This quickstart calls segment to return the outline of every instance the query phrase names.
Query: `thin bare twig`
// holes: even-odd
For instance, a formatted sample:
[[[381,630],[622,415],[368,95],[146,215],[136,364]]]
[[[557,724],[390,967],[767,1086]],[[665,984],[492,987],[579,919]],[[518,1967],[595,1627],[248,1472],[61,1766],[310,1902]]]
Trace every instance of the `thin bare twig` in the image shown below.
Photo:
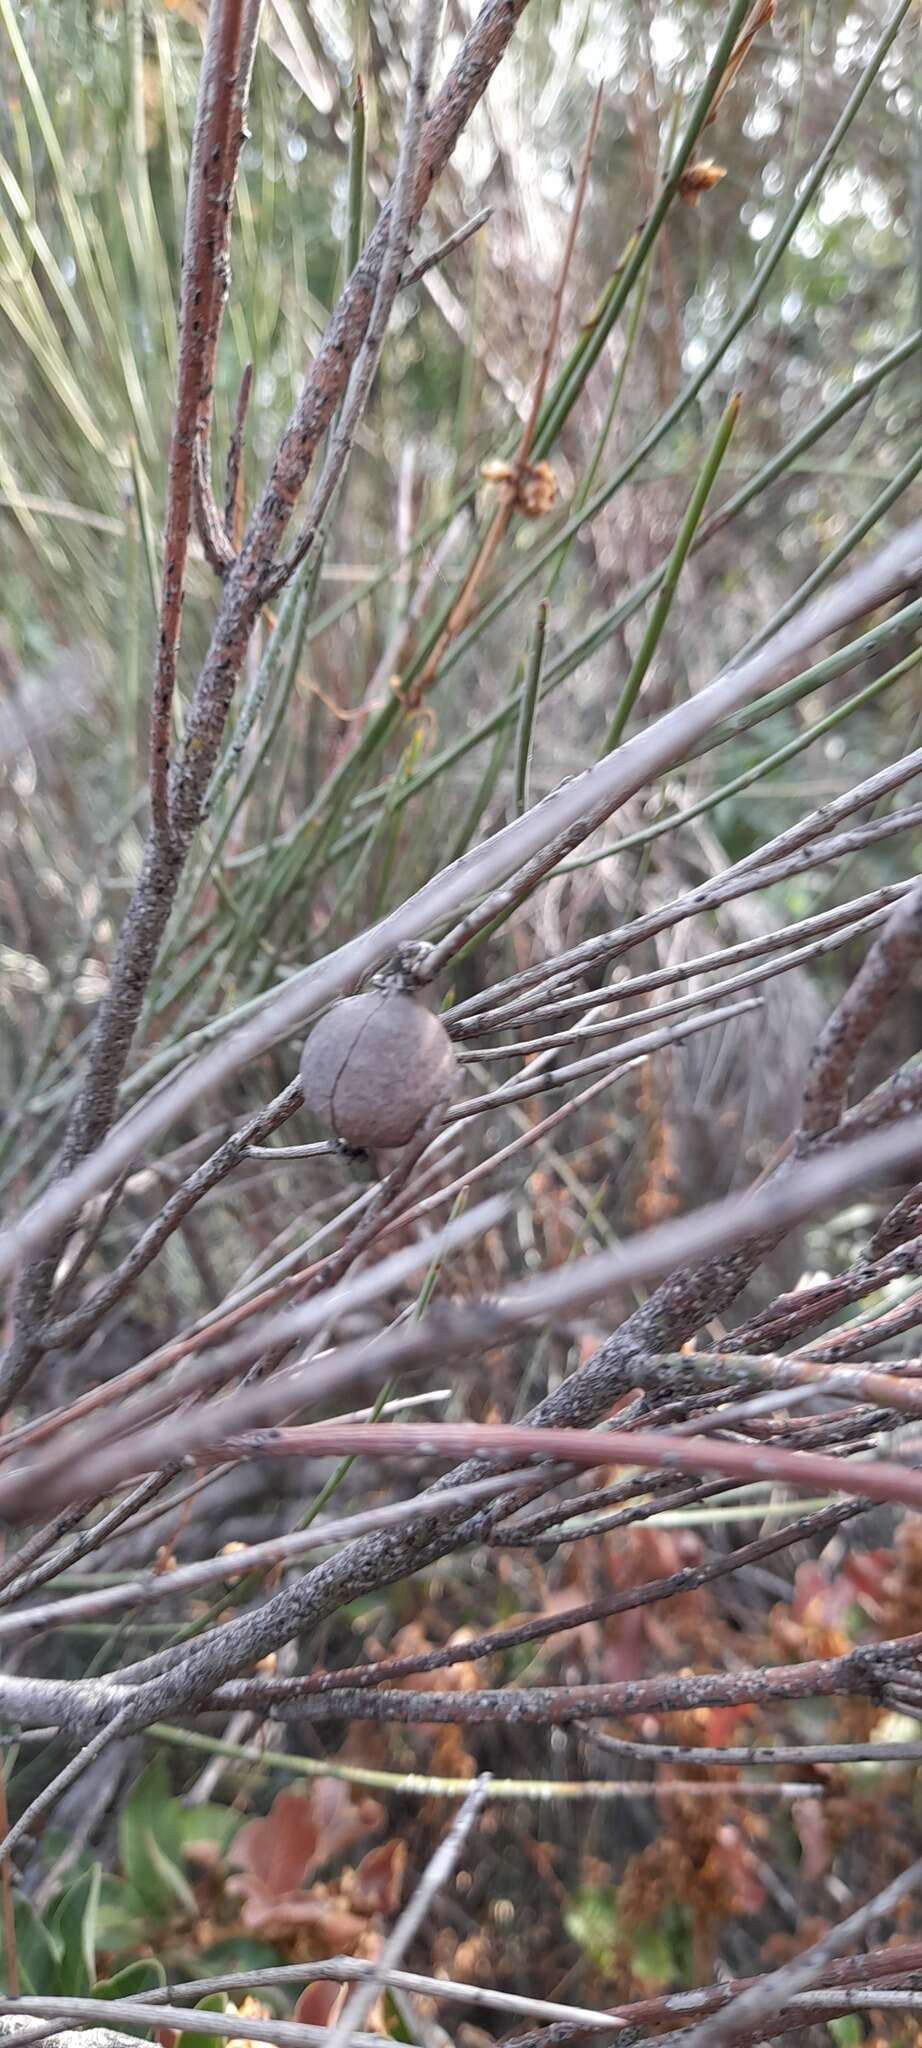
[[[179,324],[177,393],[169,462],[158,651],[151,715],[150,764],[151,809],[155,834],[165,841],[169,834],[168,775],[170,725],[195,480],[194,473],[202,416],[210,383],[226,280],[221,274],[226,258],[229,213],[239,151],[243,104],[237,89],[243,51],[245,0],[217,0],[209,12],[194,131],[183,248],[183,270]],[[249,24],[255,41],[256,20]]]
[[[490,220],[493,210],[492,206],[485,206],[476,213],[420,260],[401,278],[400,291],[408,289],[420,281],[431,269],[440,264],[466,242]]]
[[[270,597],[289,579],[310,551],[345,471],[379,363],[388,323],[405,265],[410,236],[417,211],[417,188],[423,151],[424,121],[439,23],[437,0],[419,0],[418,12],[398,164],[388,210],[386,237],[367,325],[351,371],[340,415],[334,428],[324,466],[311,500],[307,520],[288,557],[274,568],[267,579],[265,595]]]
[[[37,1337],[44,1351],[80,1343],[135,1283],[200,1199],[230,1174],[247,1155],[254,1141],[259,1142],[287,1121],[303,1104],[303,1090],[297,1078],[265,1107],[257,1111],[177,1188],[122,1262],[79,1308],[44,1325]]]
[[[503,1688],[465,1693],[403,1690],[388,1692],[352,1687],[305,1697],[294,1680],[243,1678],[222,1684],[210,1698],[215,1710],[246,1706],[305,1721],[344,1717],[375,1722],[499,1725],[569,1726],[591,1718],[631,1717],[753,1703],[762,1705],[811,1698],[857,1695],[878,1699],[885,1684],[900,1681],[902,1664],[917,1666],[922,1638],[917,1636],[851,1651],[838,1658],[727,1672],[661,1674],[654,1677],[583,1686],[568,1685]],[[34,1713],[52,1721],[57,1710],[46,1685],[35,1697]]]
[[[367,2018],[378,1995],[381,1974],[398,1968],[438,1894],[453,1874],[468,1837],[480,1813],[489,1790],[489,1776],[482,1776],[474,1785],[422,1875],[414,1893],[384,1944],[380,1957],[346,2003],[342,2013],[331,2033],[330,2048],[347,2048]]]
[[[538,985],[519,1000],[500,1001],[492,1008],[493,992],[450,1007],[442,1013],[454,1039],[465,1044],[494,1030],[518,1027],[519,1019],[542,1022],[644,995],[743,961],[769,959],[791,947],[792,942],[825,939],[844,944],[843,932],[875,929],[892,903],[902,899],[915,885],[910,881],[889,886],[817,915],[703,954],[689,956],[593,990],[556,994],[549,998]]]
[[[323,961],[292,977],[254,1016],[223,1039],[101,1144],[96,1131],[94,1158],[69,1163],[65,1175],[0,1236],[0,1276],[62,1228],[83,1202],[110,1181],[181,1113],[390,957],[399,943],[421,937],[512,874],[559,833],[579,821],[585,837],[633,793],[681,760],[715,723],[791,673],[806,650],[910,584],[922,566],[922,522],[856,568],[795,617],[766,646],[673,710],[442,872],[396,910]],[[488,53],[478,60],[475,74],[482,90],[484,65],[494,67],[514,26],[507,0],[490,0],[468,43],[481,25]],[[243,652],[236,610],[219,624],[202,688],[207,692],[212,663],[231,664],[226,680],[228,697]],[[211,708],[201,733],[190,715],[190,737],[197,737],[204,765],[200,788],[208,787],[213,750],[205,734],[223,730],[224,694]],[[225,605],[243,603],[234,579],[252,580],[254,569],[246,548],[225,590]],[[152,908],[144,920],[144,952],[155,953],[161,928]],[[323,384],[333,374],[325,342],[311,373]],[[442,130],[448,119],[448,81],[429,120]],[[106,1117],[114,1099],[111,1056],[106,1048]],[[453,85],[452,119],[463,126],[466,103]],[[273,510],[272,531],[284,524],[286,483],[281,504]],[[190,797],[189,830],[198,822],[198,795]],[[343,360],[339,356],[334,397],[342,389]],[[128,973],[127,950],[118,977]]]
[[[80,2027],[95,2021],[110,2027],[150,2027],[152,2020],[151,2007],[139,1998],[48,1997],[28,1995],[28,2015],[58,2021],[58,2032],[62,2023],[72,2021]],[[159,2023],[178,2032],[239,2038],[240,2017],[238,2013],[204,2012],[198,2004],[187,2007],[162,2004],[155,2009]],[[247,2037],[275,2048],[328,2048],[329,2036],[328,2028],[278,2019],[265,2020],[246,2016]],[[380,2037],[366,2032],[353,2036],[358,2048],[380,2048]],[[0,1995],[0,2015],[22,2010],[22,2005]],[[23,2048],[31,2041],[48,2038],[47,2028],[39,2034],[23,2035]]]
[[[877,1742],[790,1744],[708,1746],[652,1741],[634,1741],[609,1735],[588,1724],[581,1731],[593,1747],[623,1761],[676,1764],[686,1768],[730,1768],[769,1766],[792,1766],[831,1767],[867,1761],[916,1763],[922,1759],[922,1742]]]
[[[127,1718],[116,1712],[35,1796],[13,1824],[6,1827],[0,1843],[0,1854],[8,1860],[17,1844],[30,1833],[36,1821],[54,1806],[67,1789],[79,1779],[100,1754],[113,1743],[122,1732]]]

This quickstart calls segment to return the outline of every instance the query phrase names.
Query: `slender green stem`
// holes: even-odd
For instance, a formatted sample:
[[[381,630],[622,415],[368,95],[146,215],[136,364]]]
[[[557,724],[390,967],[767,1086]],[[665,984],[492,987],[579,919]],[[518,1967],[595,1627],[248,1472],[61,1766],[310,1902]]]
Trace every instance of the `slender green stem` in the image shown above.
[[[769,626],[758,633],[740,652],[738,659],[742,661],[761,646],[765,640],[806,604],[818,588],[837,570],[864,538],[878,526],[886,513],[899,499],[922,470],[922,446],[920,446],[873,500],[861,517],[853,523],[836,547],[820,562],[812,573],[775,615]]]
[[[633,662],[607,735],[604,752],[611,752],[619,742],[654,654],[671,607],[680,575],[702,516],[703,511],[738,419],[741,401],[735,393],[728,404],[701,469],[663,574],[653,611]]]
[[[358,261],[364,239],[366,176],[366,113],[364,83],[361,74],[357,70],[352,107],[352,123],[350,133],[348,165],[348,214],[345,250],[346,277],[351,275]]]
[[[539,606],[528,654],[525,676],[520,703],[516,735],[514,785],[515,815],[520,815],[528,808],[531,751],[534,733],[534,725],[542,674],[548,611],[547,601],[542,601]]]
[[[157,1722],[147,1731],[153,1740],[198,1753],[222,1756],[269,1771],[278,1770],[289,1776],[313,1779],[334,1777],[345,1782],[410,1797],[463,1799],[470,1792],[471,1780],[410,1772],[392,1772],[351,1763],[338,1763],[327,1758],[310,1758],[255,1746],[250,1746]],[[599,1803],[607,1799],[622,1800],[626,1795],[622,1783],[586,1779],[569,1781],[535,1778],[514,1779],[490,1776],[487,1796],[490,1801],[533,1799]]]
[[[558,876],[592,865],[601,859],[649,844],[664,835],[718,808],[722,803],[758,782],[814,744],[845,721],[850,715],[871,703],[922,661],[920,646],[870,684],[850,697],[807,730],[696,802],[606,846],[599,852],[576,857],[562,864],[555,872]]]
[[[735,0],[718,42],[661,192],[640,232],[631,241],[621,265],[613,277],[588,331],[582,336],[560,376],[540,418],[534,446],[535,460],[546,454],[557,437],[619,317],[657,239],[668,212],[678,192],[681,179],[705,125],[734,46],[749,11],[750,0]]]

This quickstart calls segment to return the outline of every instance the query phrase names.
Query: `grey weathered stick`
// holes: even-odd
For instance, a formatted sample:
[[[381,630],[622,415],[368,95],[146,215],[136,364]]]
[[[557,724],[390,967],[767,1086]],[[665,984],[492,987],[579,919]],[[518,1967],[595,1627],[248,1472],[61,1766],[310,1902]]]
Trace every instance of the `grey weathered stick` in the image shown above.
[[[307,1392],[317,1402],[356,1380],[381,1379],[395,1369],[474,1346],[483,1347],[524,1326],[589,1305],[631,1284],[658,1279],[680,1266],[784,1230],[872,1175],[917,1158],[922,1144],[922,1117],[869,1135],[804,1164],[742,1198],[738,1193],[684,1218],[667,1222],[624,1245],[518,1283],[496,1302],[439,1311],[370,1345],[361,1341],[277,1379],[244,1387],[231,1397],[203,1403],[184,1416],[185,1450],[191,1458],[242,1430],[263,1427],[294,1409]],[[72,1446],[35,1459],[20,1476],[13,1466],[0,1481],[0,1514],[13,1521],[29,1517],[39,1503],[50,1509],[66,1504],[78,1490],[93,1495],[176,1454],[175,1420],[171,1417],[140,1432],[150,1412],[137,1403],[125,1405],[119,1417],[119,1431],[133,1427],[133,1435],[87,1445],[78,1462]],[[258,1355],[268,1338],[256,1330],[209,1356],[184,1380],[184,1394],[227,1377]],[[277,1319],[270,1327],[271,1341],[291,1341],[317,1327],[332,1300],[327,1297]],[[343,1296],[355,1302],[375,1287],[384,1268],[378,1267]],[[460,1231],[481,1215],[474,1211],[445,1230]],[[156,1395],[154,1413],[164,1397]]]
[[[0,2015],[26,2011],[28,2015],[63,2022],[106,2021],[115,2026],[149,2027],[153,2020],[151,2008],[139,1999],[125,1998],[111,2000],[74,1997],[37,1997],[31,1994],[26,1998],[16,2001],[0,1996]],[[246,2022],[248,2036],[273,2048],[329,2048],[329,2031],[324,2027],[281,2020],[250,2019],[248,2014]],[[236,2013],[203,2012],[197,2006],[177,2007],[168,2005],[157,2006],[156,2017],[161,2024],[179,2031],[214,2036],[239,2037],[240,2015]],[[367,2034],[355,2036],[360,2048],[380,2048],[380,2037]]]
[[[123,1124],[0,1236],[0,1277],[63,1226],[89,1196],[105,1187],[180,1115],[335,998],[380,966],[401,942],[417,938],[511,876],[561,832],[580,825],[584,837],[641,788],[676,765],[719,719],[751,702],[795,671],[802,656],[819,642],[909,586],[922,572],[922,522],[918,522],[804,609],[770,643],[591,768],[438,875],[398,909],[316,965],[294,977],[263,1008]]]
[[[865,1761],[896,1762],[922,1762],[922,1741],[837,1743],[791,1744],[715,1747],[654,1741],[640,1741],[614,1737],[588,1724],[582,1732],[593,1747],[624,1760],[653,1763],[677,1763],[686,1767],[704,1766],[734,1769],[738,1768],[846,1764]]]
[[[382,1967],[363,1958],[340,1955],[317,1962],[285,1964],[177,1983],[139,1994],[137,2001],[153,2008],[195,2000],[223,1991],[230,1995],[274,1986],[295,1988],[315,1982],[362,1983],[372,1974],[377,1984],[431,1998],[461,2002],[464,2006],[532,2017],[535,2021],[558,2021],[611,2031],[612,2022],[608,2015],[591,2009],[440,1977],[430,1977],[403,1969]],[[48,2038],[52,2029],[43,2028],[33,2036],[37,2041]],[[28,2048],[32,2035],[23,2037],[21,2048]],[[79,2037],[84,2048],[92,2048],[85,2036]]]
[[[901,1703],[922,1720],[918,1690],[910,1698],[903,1685],[904,1673],[913,1673],[922,1654],[922,1635],[917,1634],[879,1644],[871,1643],[832,1659],[802,1660],[789,1665],[704,1673],[674,1672],[646,1678],[583,1686],[543,1686],[464,1693],[405,1690],[392,1692],[346,1686],[315,1697],[283,1679],[239,1678],[217,1685],[197,1708],[200,1712],[232,1711],[251,1706],[265,1714],[320,1721],[327,1717],[413,1724],[573,1726],[585,1720],[677,1712],[754,1702],[762,1705],[808,1699],[859,1696]],[[117,1679],[75,1681],[21,1678],[0,1674],[0,1713],[21,1728],[57,1728],[76,1741],[103,1727],[107,1734],[116,1713],[122,1726],[151,1726],[155,1713],[169,1710],[176,1674],[171,1669],[153,1686],[142,1689]],[[185,1699],[180,1711],[194,1711]]]
[[[19,1613],[0,1615],[0,1638],[7,1641],[33,1637],[43,1630],[118,1612],[123,1607],[143,1608],[213,1585],[228,1584],[243,1572],[267,1571],[276,1565],[295,1562],[312,1551],[353,1539],[362,1534],[411,1522],[421,1512],[433,1512],[428,1505],[422,1511],[416,1498],[367,1510],[242,1547],[231,1556],[223,1554],[178,1567],[175,1572],[154,1572],[113,1586],[30,1607]],[[458,1506],[473,1505],[509,1488],[509,1474],[500,1473],[460,1488],[449,1490],[438,1499],[439,1512],[451,1513]]]
[[[400,289],[405,290],[419,282],[431,269],[440,264],[452,253],[460,247],[488,222],[494,209],[487,205],[472,216],[402,276]]]
[[[317,1981],[360,1982],[373,1975],[376,1983],[435,1998],[457,2000],[466,2005],[503,2012],[528,2014],[547,2020],[582,2020],[588,2025],[611,2025],[607,2017],[593,2010],[440,1977],[430,1977],[349,1956],[338,1956],[318,1962],[288,1964],[177,1985],[142,1995],[146,2004],[170,2002],[192,1995],[203,1996],[222,1989],[231,1994],[270,1985],[296,1985]]]
[[[506,1026],[517,1026],[520,1017],[530,1021],[561,1018],[613,1001],[621,1002],[741,961],[769,958],[799,942],[828,937],[835,941],[853,920],[859,932],[872,928],[889,906],[907,894],[915,884],[907,881],[858,897],[832,909],[715,950],[666,963],[657,968],[593,990],[550,994],[538,986],[526,991],[519,1000],[493,1002],[493,991],[443,1012],[453,1038],[464,1043]],[[475,1010],[471,1005],[483,1001],[483,1007]]]
[[[422,1875],[415,1891],[384,1944],[380,1958],[350,1998],[331,2033],[330,2048],[348,2048],[371,2011],[379,1991],[379,1974],[398,1968],[409,1946],[428,1913],[435,1898],[453,1874],[468,1836],[477,1819],[488,1793],[490,1780],[484,1775],[476,1782]]]
[[[523,1072],[504,1085],[455,1105],[446,1112],[446,1122],[452,1124],[534,1096],[612,1066],[612,1050],[607,1049],[558,1066],[552,1054],[527,1064]],[[670,1024],[627,1041],[617,1051],[625,1066],[658,1050],[680,1044],[704,1031],[751,1013],[760,1007],[758,999],[744,999],[735,1003],[713,1009],[684,1023]]]

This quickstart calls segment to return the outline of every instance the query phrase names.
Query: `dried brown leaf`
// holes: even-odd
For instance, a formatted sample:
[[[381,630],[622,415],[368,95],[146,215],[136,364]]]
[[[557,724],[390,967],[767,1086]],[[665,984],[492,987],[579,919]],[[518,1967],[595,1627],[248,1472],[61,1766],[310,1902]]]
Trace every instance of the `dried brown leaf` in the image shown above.
[[[369,1915],[378,1914],[389,1916],[396,1911],[400,1901],[407,1860],[407,1847],[404,1841],[394,1838],[368,1852],[350,1878],[347,1888],[350,1904],[358,1911]]]

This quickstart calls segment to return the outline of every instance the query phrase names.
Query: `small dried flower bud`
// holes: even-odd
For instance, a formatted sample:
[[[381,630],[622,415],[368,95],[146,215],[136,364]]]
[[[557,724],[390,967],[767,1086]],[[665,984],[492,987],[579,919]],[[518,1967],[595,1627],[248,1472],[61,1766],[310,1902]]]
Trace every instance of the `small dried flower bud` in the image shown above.
[[[552,509],[557,497],[557,479],[551,466],[545,460],[534,464],[522,463],[518,464],[500,460],[489,460],[481,465],[480,475],[484,481],[498,487],[504,487],[507,495],[513,496],[516,508],[527,517],[535,518],[543,516]]]
[[[338,1003],[320,1019],[306,1042],[300,1067],[306,1105],[350,1148],[371,1152],[404,1146],[412,1137],[422,1121],[443,1098],[447,1101],[456,1090],[458,1074],[453,1046],[441,1021],[418,995],[376,988]]]
[[[710,190],[726,176],[725,168],[713,161],[707,160],[689,166],[682,174],[679,184],[679,197],[690,206],[696,206],[701,196]]]
[[[553,470],[546,461],[524,467],[520,475],[516,497],[517,507],[528,518],[540,518],[552,510],[557,496],[557,480]]]

